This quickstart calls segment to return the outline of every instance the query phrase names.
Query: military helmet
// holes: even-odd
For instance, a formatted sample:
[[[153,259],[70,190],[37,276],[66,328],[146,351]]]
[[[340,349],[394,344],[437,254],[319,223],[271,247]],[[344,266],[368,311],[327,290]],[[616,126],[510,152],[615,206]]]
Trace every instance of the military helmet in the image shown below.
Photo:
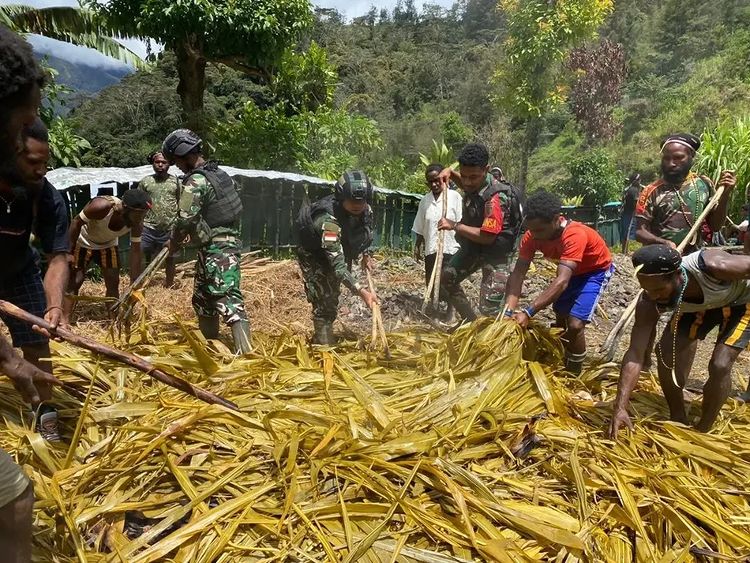
[[[371,202],[373,198],[373,187],[366,173],[360,170],[351,170],[345,172],[338,180],[334,186],[337,199],[342,200],[350,200]]]
[[[186,155],[193,151],[197,146],[198,150],[202,144],[201,138],[195,133],[188,129],[177,129],[167,136],[163,143],[161,151],[166,158],[171,159],[176,156],[181,157]]]

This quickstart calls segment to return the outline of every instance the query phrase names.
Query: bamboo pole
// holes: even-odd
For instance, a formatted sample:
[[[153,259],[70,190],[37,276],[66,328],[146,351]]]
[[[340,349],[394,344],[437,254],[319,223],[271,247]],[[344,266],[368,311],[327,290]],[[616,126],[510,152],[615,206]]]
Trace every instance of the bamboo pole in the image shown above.
[[[433,309],[437,312],[439,304],[440,286],[443,263],[444,250],[445,244],[445,231],[441,230],[438,234],[438,243],[436,259],[434,266],[435,278],[433,297]],[[448,187],[444,186],[441,194],[442,196],[442,218],[446,218],[447,214],[448,194]]]
[[[604,357],[605,361],[611,361],[614,357],[615,351],[626,328],[633,316],[638,302],[644,291],[641,289],[625,310],[618,321],[610,332],[600,350]],[[692,239],[694,237],[709,214],[718,203],[724,191],[724,186],[719,186],[715,193],[695,222],[686,236],[676,248],[681,254]]]
[[[146,285],[151,278],[164,262],[168,256],[169,251],[168,247],[164,247],[136,279],[130,285],[110,309],[113,312],[117,310],[127,301],[134,291],[135,291]]]
[[[29,324],[38,326],[47,330],[53,335],[74,345],[126,364],[167,385],[184,392],[206,403],[221,405],[233,410],[240,411],[235,403],[196,386],[176,376],[167,373],[157,368],[149,362],[131,353],[116,349],[86,337],[78,335],[67,329],[60,327],[54,328],[44,319],[31,314],[6,301],[0,300],[0,311],[6,314]]]

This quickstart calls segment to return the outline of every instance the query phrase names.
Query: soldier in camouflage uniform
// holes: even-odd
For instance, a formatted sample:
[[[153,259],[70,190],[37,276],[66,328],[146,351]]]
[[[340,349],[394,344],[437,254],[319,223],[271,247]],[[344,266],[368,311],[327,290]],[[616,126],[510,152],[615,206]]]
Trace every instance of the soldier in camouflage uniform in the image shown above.
[[[446,167],[438,177],[445,183],[452,180],[464,190],[463,208],[461,222],[443,218],[438,224],[438,230],[453,230],[461,247],[444,269],[441,279],[441,298],[452,304],[464,320],[471,321],[477,317],[460,283],[481,268],[482,274],[479,309],[482,315],[496,315],[503,303],[510,258],[519,234],[522,221],[520,199],[512,185],[497,180],[489,172],[489,156],[486,146],[479,144],[468,144],[459,155],[459,172]]]
[[[152,207],[145,217],[142,238],[142,251],[149,262],[159,253],[164,245],[169,241],[173,224],[176,217],[177,202],[179,195],[179,180],[168,172],[170,164],[160,151],[151,153],[148,157],[148,162],[152,165],[154,173],[143,178],[139,183],[138,187],[150,195],[152,200]],[[170,288],[174,285],[175,269],[175,255],[169,255],[165,261],[165,287]]]
[[[187,237],[199,247],[196,265],[192,303],[197,314],[200,330],[206,338],[217,338],[219,331],[219,316],[231,327],[236,353],[250,353],[250,328],[240,287],[240,254],[241,250],[240,225],[242,206],[240,197],[232,178],[218,167],[215,162],[205,161],[201,152],[202,140],[190,130],[180,129],[171,133],[164,141],[162,153],[186,174],[182,181],[177,216],[169,243],[170,251],[174,251]]]
[[[359,295],[371,309],[376,297],[359,284],[350,271],[351,263],[362,254],[362,269],[372,270],[373,263],[369,248],[372,242],[372,211],[369,203],[372,199],[373,189],[365,173],[360,171],[347,171],[335,184],[335,193],[302,208],[296,224],[299,241],[297,254],[304,281],[306,295],[313,308],[313,320],[315,331],[313,344],[335,345],[332,326],[337,314],[341,283]]]

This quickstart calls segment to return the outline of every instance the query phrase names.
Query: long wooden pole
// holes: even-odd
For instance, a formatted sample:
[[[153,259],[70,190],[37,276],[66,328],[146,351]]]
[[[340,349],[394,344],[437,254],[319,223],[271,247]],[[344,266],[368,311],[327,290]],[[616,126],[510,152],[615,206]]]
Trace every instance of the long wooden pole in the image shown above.
[[[169,249],[164,247],[143,271],[138,277],[123,293],[110,310],[114,312],[120,308],[122,304],[126,302],[132,293],[145,285],[152,276],[154,272],[158,270],[166,259],[168,257]]]
[[[443,263],[443,259],[445,248],[445,231],[440,231],[438,235],[438,243],[436,259],[434,264],[435,278],[433,297],[433,310],[437,311],[439,304],[440,286]],[[442,193],[442,218],[446,218],[448,206],[448,186],[443,186]]]
[[[31,314],[6,301],[0,300],[0,311],[8,315],[32,325],[36,325],[47,330],[53,335],[74,345],[108,357],[112,359],[126,364],[169,386],[173,387],[209,404],[218,404],[239,412],[239,407],[235,403],[196,386],[178,377],[167,373],[157,368],[149,362],[131,353],[113,348],[89,338],[78,335],[67,329],[60,327],[53,329],[49,323],[44,319]]]
[[[644,291],[641,289],[622,314],[620,318],[611,331],[601,348],[601,351],[606,361],[611,361],[614,357],[615,352],[622,336],[635,311],[638,301]],[[724,191],[724,186],[719,186],[715,193],[695,222],[686,236],[676,248],[681,254],[692,239],[694,237],[709,214],[718,203]]]

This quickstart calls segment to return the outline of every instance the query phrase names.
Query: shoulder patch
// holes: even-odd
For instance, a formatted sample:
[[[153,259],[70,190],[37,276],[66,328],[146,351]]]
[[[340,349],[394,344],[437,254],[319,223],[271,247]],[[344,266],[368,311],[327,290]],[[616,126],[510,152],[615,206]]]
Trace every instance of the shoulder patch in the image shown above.
[[[322,237],[321,241],[324,248],[328,248],[339,243],[341,228],[338,224],[334,222],[327,221],[322,224]]]

